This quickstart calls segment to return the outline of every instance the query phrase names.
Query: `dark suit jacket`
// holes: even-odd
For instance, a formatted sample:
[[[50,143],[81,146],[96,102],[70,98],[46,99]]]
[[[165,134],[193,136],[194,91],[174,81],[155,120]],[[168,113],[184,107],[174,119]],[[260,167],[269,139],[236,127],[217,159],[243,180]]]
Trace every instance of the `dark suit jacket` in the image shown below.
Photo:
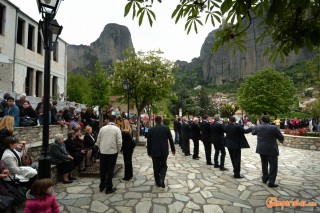
[[[224,143],[225,138],[224,135],[224,131],[225,133],[223,125],[219,123],[216,121],[214,121],[211,125],[210,123],[211,139],[212,143],[218,145],[223,145]]]
[[[95,140],[92,135],[92,137],[88,134],[90,133],[85,133],[83,140],[84,142],[84,148],[86,148],[93,149],[96,141]]]
[[[189,124],[190,123],[184,122],[182,122],[181,129],[181,133],[180,138],[185,139],[186,139],[186,140],[191,138],[191,128]]]
[[[260,124],[262,125],[257,126],[252,129],[252,133],[253,135],[257,135],[257,142],[256,153],[264,155],[274,155],[278,156],[279,155],[279,151],[277,142],[277,138],[280,142],[283,142],[284,138],[280,131],[276,126],[264,123]]]
[[[149,129],[147,139],[147,147],[148,155],[152,157],[168,156],[169,154],[169,150],[168,139],[170,144],[170,145],[172,153],[173,152],[175,152],[175,147],[173,141],[171,132],[168,126],[166,126],[162,124],[156,124],[155,126]]]
[[[232,149],[250,148],[250,147],[244,135],[246,133],[247,133],[251,132],[251,128],[245,129],[240,125],[239,125],[232,123],[227,124],[224,129],[226,134],[225,147]]]
[[[201,138],[201,133],[200,129],[199,124],[197,124],[193,122],[191,124],[191,138],[195,140],[200,140]]]
[[[204,142],[212,143],[211,142],[211,138],[210,127],[210,123],[208,121],[204,120],[200,123],[201,136],[201,140]]]

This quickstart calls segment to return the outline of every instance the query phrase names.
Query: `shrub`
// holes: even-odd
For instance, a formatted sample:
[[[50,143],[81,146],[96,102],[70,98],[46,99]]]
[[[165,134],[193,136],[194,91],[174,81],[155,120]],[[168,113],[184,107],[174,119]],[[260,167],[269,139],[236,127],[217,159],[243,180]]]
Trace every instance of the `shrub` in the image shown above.
[[[306,128],[300,128],[292,130],[290,129],[286,129],[285,128],[284,133],[287,134],[298,136],[312,136],[316,137],[319,136],[315,133],[311,133],[307,131],[309,130]]]
[[[163,120],[163,124],[167,126],[169,126],[170,122],[170,119],[166,119],[168,118],[164,119]]]

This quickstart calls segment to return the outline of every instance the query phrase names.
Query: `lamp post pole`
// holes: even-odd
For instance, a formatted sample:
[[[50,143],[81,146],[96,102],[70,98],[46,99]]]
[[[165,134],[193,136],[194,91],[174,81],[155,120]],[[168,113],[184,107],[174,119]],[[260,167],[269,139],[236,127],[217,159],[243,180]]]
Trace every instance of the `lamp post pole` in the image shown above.
[[[49,154],[49,125],[50,95],[50,84],[51,52],[62,30],[62,26],[60,26],[54,18],[60,3],[60,0],[37,0],[38,7],[39,11],[42,15],[43,21],[39,20],[39,30],[42,36],[45,51],[44,58],[44,85],[43,108],[43,128],[42,143],[41,154],[38,160],[39,162],[39,169],[38,174],[39,178],[51,178],[51,158]]]
[[[51,55],[52,37],[52,33],[49,27],[52,20],[51,14],[46,13],[44,19],[44,30],[43,34],[44,38],[44,47],[45,51],[44,62],[44,87],[43,110],[43,135],[42,142],[41,155],[39,159],[39,178],[51,178],[51,161],[50,163],[51,158],[49,154],[49,119],[50,97],[50,77],[51,69],[50,71],[51,61]]]
[[[128,121],[130,117],[129,115],[130,103],[130,85],[127,90],[128,101],[127,112],[128,113],[127,115]]]

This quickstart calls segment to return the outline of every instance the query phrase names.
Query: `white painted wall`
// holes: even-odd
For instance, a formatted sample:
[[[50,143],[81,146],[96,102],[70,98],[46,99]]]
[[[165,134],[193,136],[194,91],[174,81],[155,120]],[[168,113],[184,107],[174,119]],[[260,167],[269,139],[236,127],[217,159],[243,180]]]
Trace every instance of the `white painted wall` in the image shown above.
[[[12,71],[12,79],[9,81],[14,81],[14,93],[20,94],[25,93],[25,80],[28,66],[36,71],[44,72],[44,49],[41,54],[37,53],[38,29],[38,22],[34,20],[27,15],[20,11],[13,4],[6,0],[0,0],[0,3],[6,7],[5,12],[4,35],[0,35],[0,63],[10,63],[14,64]],[[66,83],[67,65],[66,67],[67,60],[66,53],[67,43],[59,38],[58,41],[58,61],[53,61],[51,56],[51,76],[54,76],[58,78],[58,94],[66,93],[66,88],[65,87]],[[15,40],[17,24],[16,23],[17,17],[25,21],[24,28],[23,45],[17,44]],[[33,50],[29,50],[27,47],[28,37],[28,26],[31,25],[34,27]],[[1,88],[1,81],[0,83],[0,90],[6,89],[8,88]],[[14,50],[16,51],[14,56]]]

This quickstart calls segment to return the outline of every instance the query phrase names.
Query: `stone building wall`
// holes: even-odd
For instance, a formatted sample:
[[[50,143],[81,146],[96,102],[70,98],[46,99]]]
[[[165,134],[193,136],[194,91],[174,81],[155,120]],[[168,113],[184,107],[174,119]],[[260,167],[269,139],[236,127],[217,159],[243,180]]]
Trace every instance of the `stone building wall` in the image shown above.
[[[300,136],[284,135],[284,139],[285,137],[283,144],[282,143],[278,143],[281,145],[296,148],[310,150],[316,150],[320,151],[320,138],[318,137],[312,137]]]
[[[4,90],[11,91],[12,85],[12,64],[8,63],[0,63],[0,88]]]

